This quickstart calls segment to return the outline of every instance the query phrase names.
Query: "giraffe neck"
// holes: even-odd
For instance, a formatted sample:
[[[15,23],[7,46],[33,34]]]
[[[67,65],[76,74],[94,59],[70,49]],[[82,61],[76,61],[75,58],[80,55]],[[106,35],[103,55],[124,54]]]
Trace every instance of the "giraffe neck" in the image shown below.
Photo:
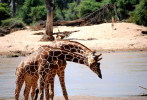
[[[63,50],[65,50],[71,52],[78,53],[78,54],[83,56],[86,57],[93,56],[93,52],[88,48],[80,43],[76,42],[76,41],[62,40],[57,40],[53,42],[49,45],[47,46],[50,46],[54,48],[59,48]]]
[[[44,54],[48,54],[47,57],[47,59],[49,62],[55,60],[64,60],[73,62],[86,65],[86,66],[90,66],[90,63],[89,63],[87,58],[75,53],[72,53],[68,51],[55,48],[42,48],[45,50],[42,52],[47,52],[47,51],[49,52]]]

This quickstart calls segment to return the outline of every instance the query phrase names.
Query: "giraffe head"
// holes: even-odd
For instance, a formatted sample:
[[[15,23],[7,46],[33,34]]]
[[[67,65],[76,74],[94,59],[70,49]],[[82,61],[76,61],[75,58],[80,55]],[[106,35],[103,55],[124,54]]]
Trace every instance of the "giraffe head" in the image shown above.
[[[102,79],[102,76],[100,66],[100,62],[99,61],[103,58],[98,58],[102,55],[100,54],[101,55],[96,55],[95,54],[93,63],[90,64],[90,69],[95,73],[99,76],[98,77]]]

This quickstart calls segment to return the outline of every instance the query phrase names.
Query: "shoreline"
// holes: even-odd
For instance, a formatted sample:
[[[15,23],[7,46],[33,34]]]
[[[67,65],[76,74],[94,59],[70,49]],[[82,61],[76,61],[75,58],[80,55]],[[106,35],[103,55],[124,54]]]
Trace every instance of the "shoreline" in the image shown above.
[[[0,52],[0,56],[13,57],[26,56],[34,52],[32,51],[24,51],[17,50],[13,51],[6,51]],[[95,50],[97,54],[98,53],[112,53],[125,52],[147,52],[147,48],[143,48],[145,49],[121,49],[117,50],[119,49],[115,50],[113,49],[111,50],[112,49],[108,50]]]
[[[69,100],[146,100],[147,98],[146,96],[137,96],[123,97],[102,97],[88,96],[69,96]],[[63,96],[55,96],[54,99],[57,100],[65,100]],[[14,100],[14,98],[0,98],[0,100]],[[22,100],[24,99],[19,99]]]

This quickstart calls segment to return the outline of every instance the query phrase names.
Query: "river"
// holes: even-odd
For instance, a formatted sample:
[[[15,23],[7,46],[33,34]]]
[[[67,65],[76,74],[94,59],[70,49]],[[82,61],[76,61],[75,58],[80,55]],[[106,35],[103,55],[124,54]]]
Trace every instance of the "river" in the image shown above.
[[[147,92],[147,91],[141,88],[142,87],[143,87],[147,88],[147,53],[146,51],[144,52],[122,52],[106,53],[102,53],[103,55],[102,54],[103,59],[101,61],[101,69],[103,77],[103,79],[99,79],[97,75],[92,72],[87,66],[75,63],[69,62],[67,63],[67,67],[65,73],[65,78],[68,95],[74,95],[72,96],[78,95],[87,96],[108,97],[118,97],[133,96],[140,95]],[[15,71],[17,66],[24,57],[18,57],[14,58],[8,57],[4,57],[0,56],[0,99],[5,99],[14,98],[15,82]],[[58,77],[56,77],[55,82],[55,96],[62,96],[62,93]],[[21,96],[19,97],[23,98],[23,90],[21,92]]]

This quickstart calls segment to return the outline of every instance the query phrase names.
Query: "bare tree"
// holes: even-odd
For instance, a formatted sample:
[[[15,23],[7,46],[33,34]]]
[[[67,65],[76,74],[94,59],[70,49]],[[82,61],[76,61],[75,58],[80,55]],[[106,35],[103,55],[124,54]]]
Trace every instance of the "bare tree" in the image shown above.
[[[45,41],[49,41],[47,40],[53,41],[54,40],[53,33],[53,20],[54,6],[54,0],[45,0],[45,2],[47,10],[47,15],[46,28],[45,33],[42,39],[40,40]]]

